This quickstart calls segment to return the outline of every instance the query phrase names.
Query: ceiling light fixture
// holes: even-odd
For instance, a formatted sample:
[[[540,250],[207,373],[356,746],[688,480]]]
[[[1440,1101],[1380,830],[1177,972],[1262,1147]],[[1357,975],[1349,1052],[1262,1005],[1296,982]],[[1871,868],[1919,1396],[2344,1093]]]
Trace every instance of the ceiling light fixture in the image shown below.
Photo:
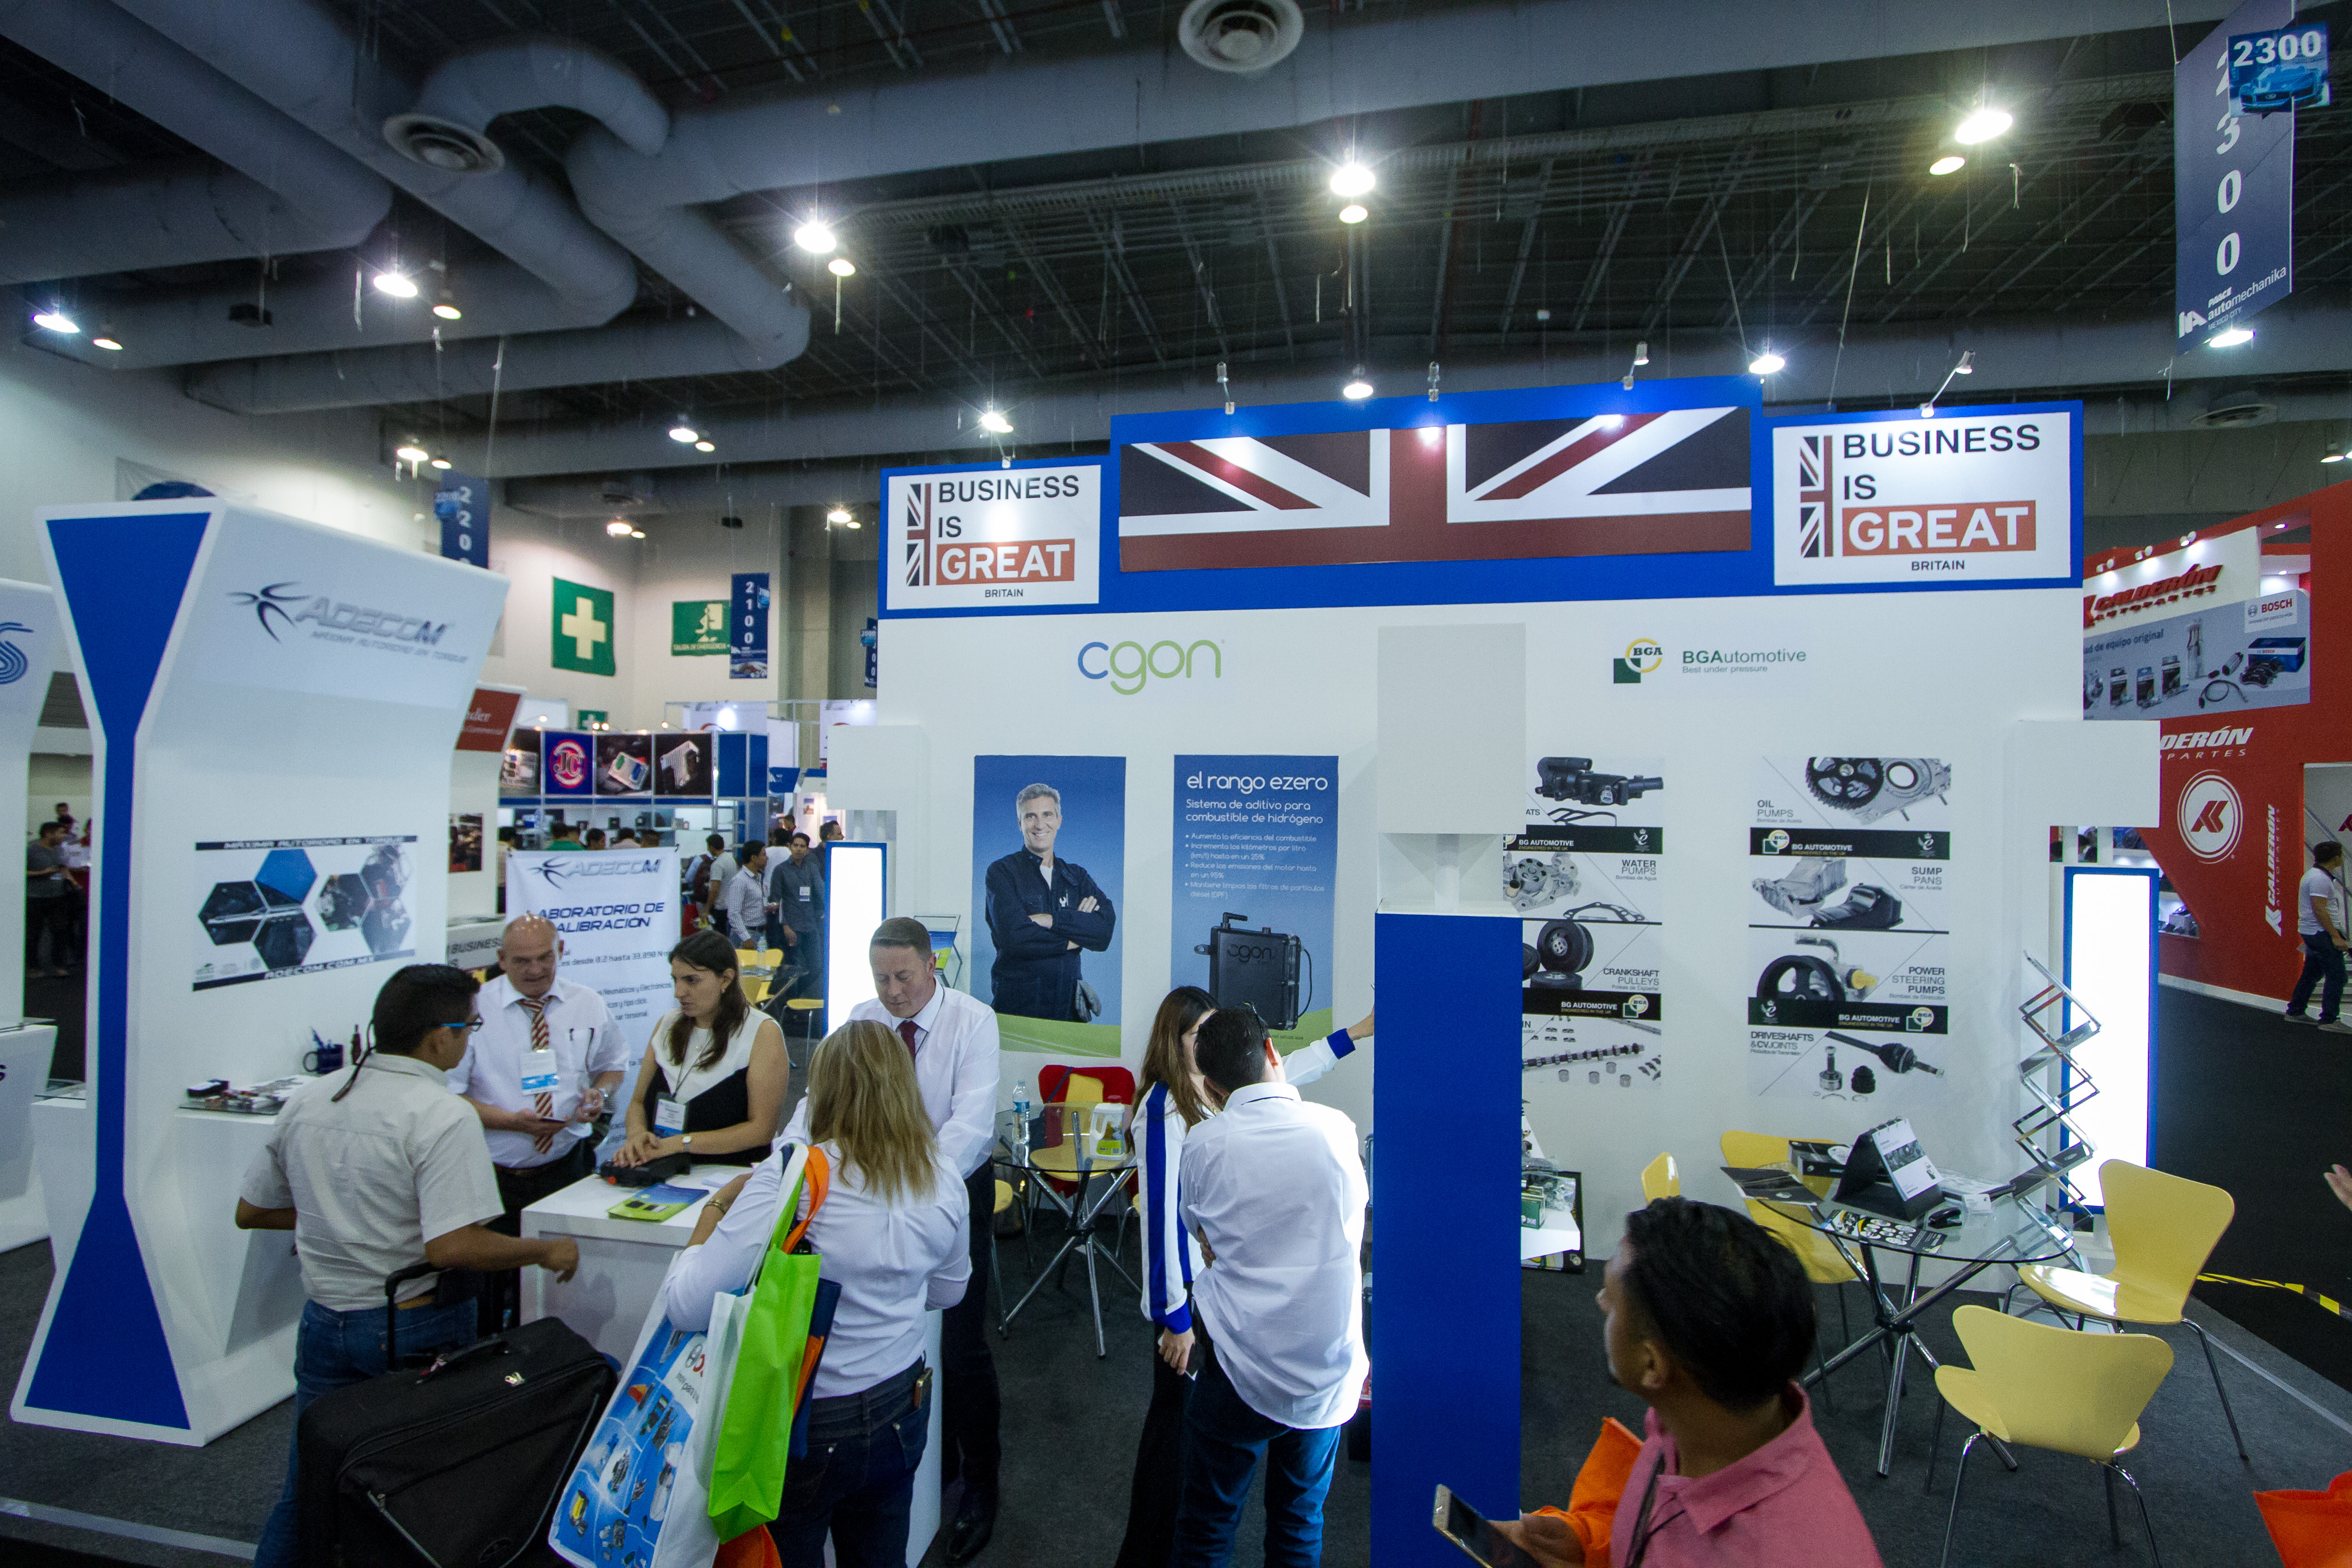
[[[2334,464],[2342,462],[2346,460],[2346,453],[2330,451],[2323,454],[2320,460],[2324,464]]]
[[[707,453],[715,451],[715,444],[709,439],[705,438],[698,440],[692,444],[697,451]]]
[[[1947,154],[1937,158],[1929,165],[1928,172],[1932,176],[1945,176],[1957,172],[1966,166],[1967,159],[1958,154]]]
[[[833,230],[821,220],[813,218],[796,226],[793,237],[794,244],[800,248],[819,255],[828,254],[837,247],[837,239]]]
[[[1375,389],[1368,378],[1364,366],[1359,365],[1354,370],[1350,379],[1341,387],[1341,395],[1349,401],[1361,401],[1371,397]]]
[[[92,346],[103,350],[112,352],[122,352],[125,346],[102,327],[99,333],[91,339]]]
[[[629,531],[629,535],[633,540],[643,540],[646,536],[643,531],[632,527]],[[604,728],[610,728],[607,723]]]
[[[2000,136],[2011,128],[2014,118],[2007,111],[1992,107],[1980,107],[1964,118],[1954,132],[1954,140],[1964,145],[1975,145]]]
[[[2251,329],[2233,326],[2216,333],[2206,341],[2206,346],[2218,349],[2240,346],[2253,340],[2254,334]]]
[[[432,310],[433,313],[442,320],[455,321],[462,319],[463,311],[455,301],[453,294],[445,287],[440,291]]]
[[[1341,209],[1338,215],[1339,221],[1348,225],[1360,224],[1368,218],[1368,210],[1363,205],[1352,203]]]
[[[860,522],[853,517],[845,523],[845,527],[853,531],[861,528]]]
[[[50,331],[67,335],[78,335],[80,331],[79,325],[60,309],[53,307],[34,315],[33,319],[36,325]]]
[[[686,416],[680,415],[677,423],[668,432],[669,438],[681,444],[692,444],[701,438],[698,431],[693,427]]]
[[[429,458],[428,465],[438,470],[446,471],[453,467],[451,459],[442,456],[435,456]]]
[[[979,416],[978,423],[982,428],[996,435],[1007,435],[1013,432],[1013,426],[1007,417],[992,406],[983,410]]]
[[[1973,374],[1973,351],[1964,351],[1958,363],[1953,368],[1952,374],[1965,375]]]
[[[605,526],[607,535],[614,537],[626,537],[634,531],[632,524],[623,520],[615,519],[609,521]]]
[[[1369,194],[1376,185],[1375,176],[1368,167],[1351,159],[1335,170],[1329,179],[1329,187],[1333,194],[1345,197],[1356,197]]]
[[[1785,369],[1787,362],[1783,356],[1768,349],[1755,357],[1748,367],[1749,374],[1764,376],[1779,374]]]
[[[835,257],[827,263],[827,270],[836,277],[845,279],[855,275],[857,269],[854,263],[845,258]]]
[[[838,525],[850,523],[854,521],[853,514],[845,508],[836,505],[826,514],[826,521],[829,525]]]
[[[411,440],[395,448],[395,457],[398,460],[415,464],[422,464],[429,458],[430,453],[425,448]]]
[[[1637,367],[1649,365],[1650,360],[1646,341],[1639,341],[1637,344],[1632,363]]]
[[[419,289],[415,280],[396,268],[389,268],[375,275],[373,280],[373,286],[380,292],[398,299],[411,299],[417,296]]]

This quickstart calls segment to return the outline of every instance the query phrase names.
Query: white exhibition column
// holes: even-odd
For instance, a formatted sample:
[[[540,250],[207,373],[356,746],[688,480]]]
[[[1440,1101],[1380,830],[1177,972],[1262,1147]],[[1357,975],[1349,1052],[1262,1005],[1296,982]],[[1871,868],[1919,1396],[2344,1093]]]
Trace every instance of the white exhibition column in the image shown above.
[[[24,969],[15,956],[22,945],[26,900],[19,894],[0,899],[0,1252],[39,1240],[49,1233],[33,1150],[31,1106],[46,1081],[55,1041],[53,1027],[21,1025]],[[47,586],[0,579],[0,821],[21,823],[26,819],[28,752],[44,701],[60,626],[55,596]]]
[[[268,1136],[269,1120],[186,1109],[186,1086],[217,1077],[243,1086],[296,1072],[311,1031],[345,1040],[394,968],[443,956],[448,757],[505,597],[505,580],[481,570],[225,501],[205,499],[53,510],[38,524],[63,605],[96,749],[85,1142],[48,1135],[78,1119],[45,1117],[40,1155],[51,1213],[75,1218],[53,1233],[56,1275],[10,1407],[18,1422],[199,1445],[288,1395],[302,1289],[285,1234],[236,1231],[232,1213],[242,1172]]]

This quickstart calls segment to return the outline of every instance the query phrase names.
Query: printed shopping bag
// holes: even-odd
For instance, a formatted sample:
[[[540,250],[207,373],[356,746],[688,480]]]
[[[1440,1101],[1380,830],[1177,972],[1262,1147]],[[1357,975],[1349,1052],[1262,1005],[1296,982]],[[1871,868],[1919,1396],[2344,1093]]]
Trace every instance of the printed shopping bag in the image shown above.
[[[715,1436],[709,1476],[708,1510],[719,1538],[730,1539],[775,1518],[782,1492],[794,1421],[814,1373],[823,1338],[811,1342],[811,1329],[821,1292],[820,1258],[805,1248],[805,1233],[826,1193],[830,1173],[822,1152],[809,1150],[800,1181],[793,1181],[793,1165],[804,1163],[801,1150],[787,1158],[778,1226],[740,1309],[740,1341],[711,1423]]]
[[[2255,1492],[2254,1499],[2283,1563],[2288,1568],[2352,1568],[2352,1470],[2337,1475],[2326,1490],[2288,1489]]]
[[[689,1460],[689,1445],[712,1425],[704,1411],[712,1384],[705,1331],[677,1330],[667,1320],[658,1292],[619,1387],[567,1484],[549,1533],[549,1544],[562,1559],[582,1568],[611,1568],[626,1562],[639,1568],[709,1568],[721,1543],[706,1513],[706,1486]]]

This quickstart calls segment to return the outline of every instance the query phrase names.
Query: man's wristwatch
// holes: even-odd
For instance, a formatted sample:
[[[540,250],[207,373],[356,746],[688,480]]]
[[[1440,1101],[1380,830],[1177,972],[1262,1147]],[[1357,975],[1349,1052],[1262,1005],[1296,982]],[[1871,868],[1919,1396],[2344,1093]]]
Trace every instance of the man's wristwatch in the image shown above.
[[[691,1133],[682,1133],[681,1138],[681,1151],[690,1150],[692,1142]]]

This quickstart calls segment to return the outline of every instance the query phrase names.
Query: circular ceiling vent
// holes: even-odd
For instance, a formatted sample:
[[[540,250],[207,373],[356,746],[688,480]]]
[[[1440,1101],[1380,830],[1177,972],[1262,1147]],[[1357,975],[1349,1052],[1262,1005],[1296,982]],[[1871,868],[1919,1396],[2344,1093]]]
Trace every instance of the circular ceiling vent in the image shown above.
[[[1296,0],[1191,0],[1180,20],[1180,39],[1184,51],[1196,61],[1217,71],[1251,73],[1266,69],[1291,54],[1303,36],[1303,18]]]
[[[2214,395],[2210,400],[2205,412],[2196,416],[2192,423],[2196,427],[2208,429],[2242,427],[2272,423],[2277,416],[2277,405],[2260,393],[2250,389],[2234,389]]]
[[[404,156],[426,166],[460,175],[494,173],[504,166],[503,153],[485,134],[461,124],[429,115],[414,113],[393,116],[384,122],[383,133],[388,142]]]

